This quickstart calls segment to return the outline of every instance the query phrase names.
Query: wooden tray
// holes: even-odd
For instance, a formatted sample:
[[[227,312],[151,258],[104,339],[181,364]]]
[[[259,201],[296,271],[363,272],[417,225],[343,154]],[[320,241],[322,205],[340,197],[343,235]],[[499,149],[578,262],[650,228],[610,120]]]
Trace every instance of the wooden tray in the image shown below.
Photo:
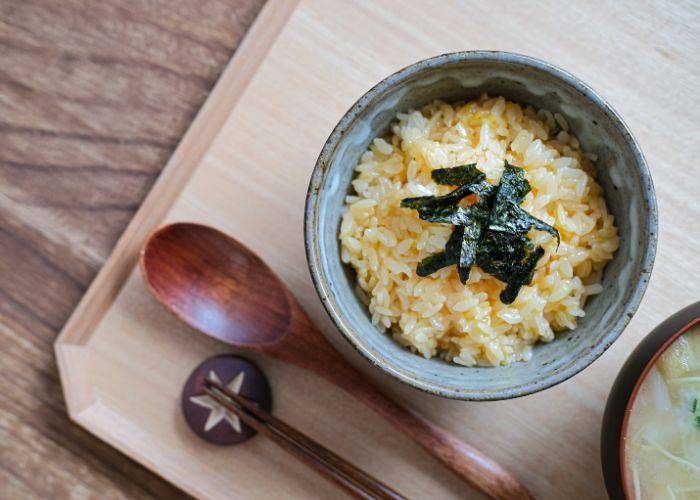
[[[698,60],[694,51],[691,7],[659,4],[645,9],[632,2],[567,4],[553,0],[530,2],[434,2],[429,13],[422,2],[356,2],[302,0],[297,3],[272,1],[266,6],[152,190],[57,340],[56,351],[70,415],[77,423],[192,494],[204,497],[338,497],[334,488],[265,440],[256,438],[237,448],[219,448],[201,442],[187,430],[178,407],[179,391],[192,368],[206,356],[230,350],[182,326],[147,294],[134,263],[147,232],[167,220],[202,221],[228,232],[259,253],[284,280],[332,342],[388,392],[507,465],[541,498],[600,498],[604,493],[597,450],[601,413],[611,382],[626,355],[648,330],[666,316],[700,297],[700,204],[696,203],[698,164]],[[388,74],[419,59],[445,52],[478,48],[510,50],[546,59],[579,75],[613,104],[635,130],[648,156],[656,182],[662,225],[655,273],[639,312],[620,340],[589,369],[558,387],[518,400],[489,403],[463,403],[435,398],[406,387],[371,369],[342,340],[326,316],[312,286],[305,260],[302,232],[303,207],[307,183],[318,152],[335,123],[355,99]],[[370,411],[311,374],[260,359],[273,384],[275,413],[411,497],[454,497],[470,493],[454,476]]]

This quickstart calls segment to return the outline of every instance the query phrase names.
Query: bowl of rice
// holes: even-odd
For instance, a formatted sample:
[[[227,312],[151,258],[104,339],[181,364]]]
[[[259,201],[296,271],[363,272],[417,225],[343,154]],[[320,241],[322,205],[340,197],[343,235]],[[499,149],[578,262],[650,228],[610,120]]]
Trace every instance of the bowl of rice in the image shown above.
[[[305,238],[309,268],[318,293],[330,317],[347,340],[374,365],[403,382],[435,395],[466,400],[495,400],[521,396],[548,388],[573,376],[598,358],[622,332],[639,305],[651,274],[657,241],[657,209],[652,181],[640,147],[618,114],[593,90],[571,74],[542,61],[517,54],[487,51],[470,51],[443,55],[415,63],[386,78],[361,97],[341,119],[322,149],[310,181],[305,212]],[[497,219],[505,213],[518,218],[518,234],[508,235]],[[453,218],[455,213],[474,213],[479,203],[486,207],[482,219]],[[521,182],[519,194],[500,210],[514,179]],[[449,217],[437,217],[431,210],[450,199]],[[503,267],[517,251],[522,256]]]

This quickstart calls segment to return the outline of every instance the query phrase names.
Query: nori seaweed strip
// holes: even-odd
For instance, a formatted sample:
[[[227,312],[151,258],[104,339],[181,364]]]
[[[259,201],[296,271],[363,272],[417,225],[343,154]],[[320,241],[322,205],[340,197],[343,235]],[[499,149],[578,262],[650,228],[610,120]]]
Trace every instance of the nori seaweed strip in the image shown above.
[[[455,167],[436,169],[431,172],[431,177],[437,184],[446,185],[457,185],[470,184],[485,179],[485,175],[476,168],[476,163],[473,163]]]
[[[420,206],[417,210],[420,219],[430,222],[448,224],[452,224],[458,210],[460,206],[456,205],[436,206]]]
[[[488,219],[488,212],[483,210],[481,206],[475,204],[465,207],[457,207],[450,220],[452,224],[460,226],[467,226],[475,223],[484,224]]]
[[[428,196],[418,197],[411,197],[402,199],[400,205],[401,207],[406,208],[417,209],[421,207],[426,205],[427,201],[435,199],[436,197],[432,195]]]
[[[506,233],[502,233],[494,231],[486,230],[481,239],[477,250],[476,263],[481,269],[502,281],[508,282],[511,277],[533,249],[532,245],[527,237],[523,235]]]
[[[401,201],[401,207],[416,208],[420,218],[425,221],[439,223],[449,223],[460,225],[470,220],[472,210],[480,210],[485,213],[479,213],[483,224],[488,223],[488,207],[495,188],[482,178],[475,183],[462,185],[450,193],[440,197],[430,197],[407,198]],[[465,197],[475,193],[480,198],[478,202],[467,207],[459,207],[458,203]]]
[[[493,231],[514,233],[519,234],[525,234],[532,228],[548,232],[553,236],[557,238],[558,244],[560,243],[560,236],[557,229],[530,214],[522,208],[507,201],[499,205],[495,205],[490,215],[488,228]]]
[[[483,180],[473,183],[471,189],[473,193],[479,197],[480,201],[485,204],[484,207],[489,210],[491,205],[493,201],[493,197],[497,190],[497,187],[492,185],[484,179]]]
[[[417,272],[421,276],[431,274],[437,270],[450,265],[457,264],[461,282],[466,283],[470,273],[470,269],[474,262],[479,241],[485,222],[488,218],[488,212],[476,204],[468,207],[444,207],[443,211],[434,210],[424,214],[425,209],[430,207],[420,207],[418,211],[421,217],[434,222],[453,223],[455,227],[444,252],[431,256],[420,263]]]
[[[471,267],[474,263],[479,242],[484,228],[488,220],[489,213],[487,204],[480,201],[472,205],[458,208],[453,217],[452,222],[463,231],[460,248],[459,259],[457,263],[460,280],[464,285],[469,277]]]
[[[454,190],[442,196],[427,196],[408,198],[402,199],[400,206],[405,208],[434,207],[444,205],[452,205],[457,203],[462,199],[472,194],[471,185],[466,184],[458,187]]]
[[[453,231],[447,243],[444,251],[433,254],[427,257],[419,262],[416,270],[417,276],[425,277],[445,267],[457,264],[459,258],[463,231],[464,228],[456,227]]]
[[[530,283],[538,261],[544,254],[542,247],[534,247],[526,236],[519,234],[503,233],[487,230],[481,240],[477,252],[476,263],[481,269],[507,284],[500,296],[500,300],[505,304],[511,304],[517,296],[521,287]]]
[[[525,262],[523,262],[517,273],[507,283],[506,287],[499,296],[500,299],[503,304],[511,304],[517,297],[521,288],[531,283],[535,269],[539,260],[544,254],[544,249],[538,246],[530,253]]]
[[[525,178],[523,169],[515,166],[511,165],[506,161],[498,189],[495,203],[499,203],[499,200],[510,200],[519,205],[524,199],[527,194],[531,191],[531,187],[529,183]]]
[[[560,243],[560,235],[556,229],[543,221],[533,216],[523,209],[520,204],[531,189],[529,182],[525,178],[523,169],[510,165],[506,162],[505,168],[497,191],[489,219],[489,230],[519,234],[524,234],[533,228],[547,232],[557,238],[558,244]]]
[[[476,221],[474,223],[463,227],[463,233],[459,258],[457,265],[458,273],[461,283],[465,285],[469,277],[471,268],[475,261],[479,240],[481,236],[483,226]]]
[[[436,223],[452,224],[458,226],[464,226],[476,224],[485,225],[488,220],[488,213],[479,204],[475,204],[465,207],[461,207],[458,205],[451,205],[435,207],[427,206],[429,207],[422,206],[417,209],[419,217],[423,220]]]
[[[456,226],[453,231],[446,245],[445,249],[446,255],[451,264],[457,264],[461,250],[461,243],[463,235],[464,227]]]
[[[416,274],[421,277],[426,277],[445,267],[452,265],[453,263],[448,261],[445,251],[441,251],[425,258],[418,263],[416,270]]]
[[[436,198],[433,196],[425,196],[423,197],[413,197],[405,198],[401,200],[400,205],[402,208],[406,208],[417,209],[425,204],[426,200],[429,199]]]
[[[530,229],[534,228],[535,229],[547,232],[553,236],[557,238],[557,247],[560,243],[560,235],[557,229],[541,220],[533,216],[520,207],[521,215],[520,213],[521,220],[527,221],[531,224]]]

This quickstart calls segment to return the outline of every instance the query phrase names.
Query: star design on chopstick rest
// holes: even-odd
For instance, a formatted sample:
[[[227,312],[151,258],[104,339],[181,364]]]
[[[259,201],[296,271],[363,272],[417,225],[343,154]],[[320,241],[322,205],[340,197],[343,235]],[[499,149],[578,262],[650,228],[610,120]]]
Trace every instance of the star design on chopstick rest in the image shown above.
[[[236,432],[241,433],[241,425],[239,417],[226,409],[215,400],[208,395],[190,396],[190,402],[201,407],[208,408],[210,412],[204,426],[204,431],[207,432],[223,421],[227,422]],[[242,386],[245,374],[241,372],[229,382],[226,387],[231,391],[238,394]],[[209,371],[209,378],[219,384],[223,385],[219,377],[214,371]]]

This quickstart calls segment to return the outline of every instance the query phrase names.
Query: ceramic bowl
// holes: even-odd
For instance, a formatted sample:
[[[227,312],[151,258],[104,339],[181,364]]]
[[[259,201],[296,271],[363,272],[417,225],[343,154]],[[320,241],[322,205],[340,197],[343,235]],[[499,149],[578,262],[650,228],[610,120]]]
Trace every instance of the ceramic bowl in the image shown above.
[[[629,416],[639,389],[648,372],[661,354],[677,339],[692,327],[700,323],[700,302],[696,302],[668,318],[647,335],[627,359],[617,376],[609,395],[603,417],[601,432],[601,461],[606,487],[610,498],[614,500],[632,498],[626,486],[628,484],[624,467],[624,453],[625,439]]]
[[[657,212],[653,186],[646,162],[637,142],[618,114],[593,90],[574,76],[545,62],[525,56],[502,52],[474,51],[442,55],[413,64],[384,79],[358,100],[341,119],[323,147],[310,180],[305,211],[305,240],[309,267],[317,291],[328,313],[347,340],[373,364],[392,376],[419,389],[441,396],[466,400],[492,400],[516,397],[542,390],[565,380],[582,370],[603,353],[621,333],[638,307],[651,273],[657,241]],[[351,191],[354,167],[373,139],[386,134],[397,113],[422,106],[434,100],[457,101],[474,99],[484,92],[563,114],[585,150],[597,154],[597,179],[604,189],[608,208],[614,215],[621,239],[620,248],[606,267],[602,283],[604,291],[586,304],[586,315],[574,331],[557,335],[554,341],[536,345],[530,362],[519,362],[506,367],[465,367],[435,359],[426,359],[409,351],[372,324],[366,307],[356,289],[353,271],[341,262],[338,235],[345,196]]]

